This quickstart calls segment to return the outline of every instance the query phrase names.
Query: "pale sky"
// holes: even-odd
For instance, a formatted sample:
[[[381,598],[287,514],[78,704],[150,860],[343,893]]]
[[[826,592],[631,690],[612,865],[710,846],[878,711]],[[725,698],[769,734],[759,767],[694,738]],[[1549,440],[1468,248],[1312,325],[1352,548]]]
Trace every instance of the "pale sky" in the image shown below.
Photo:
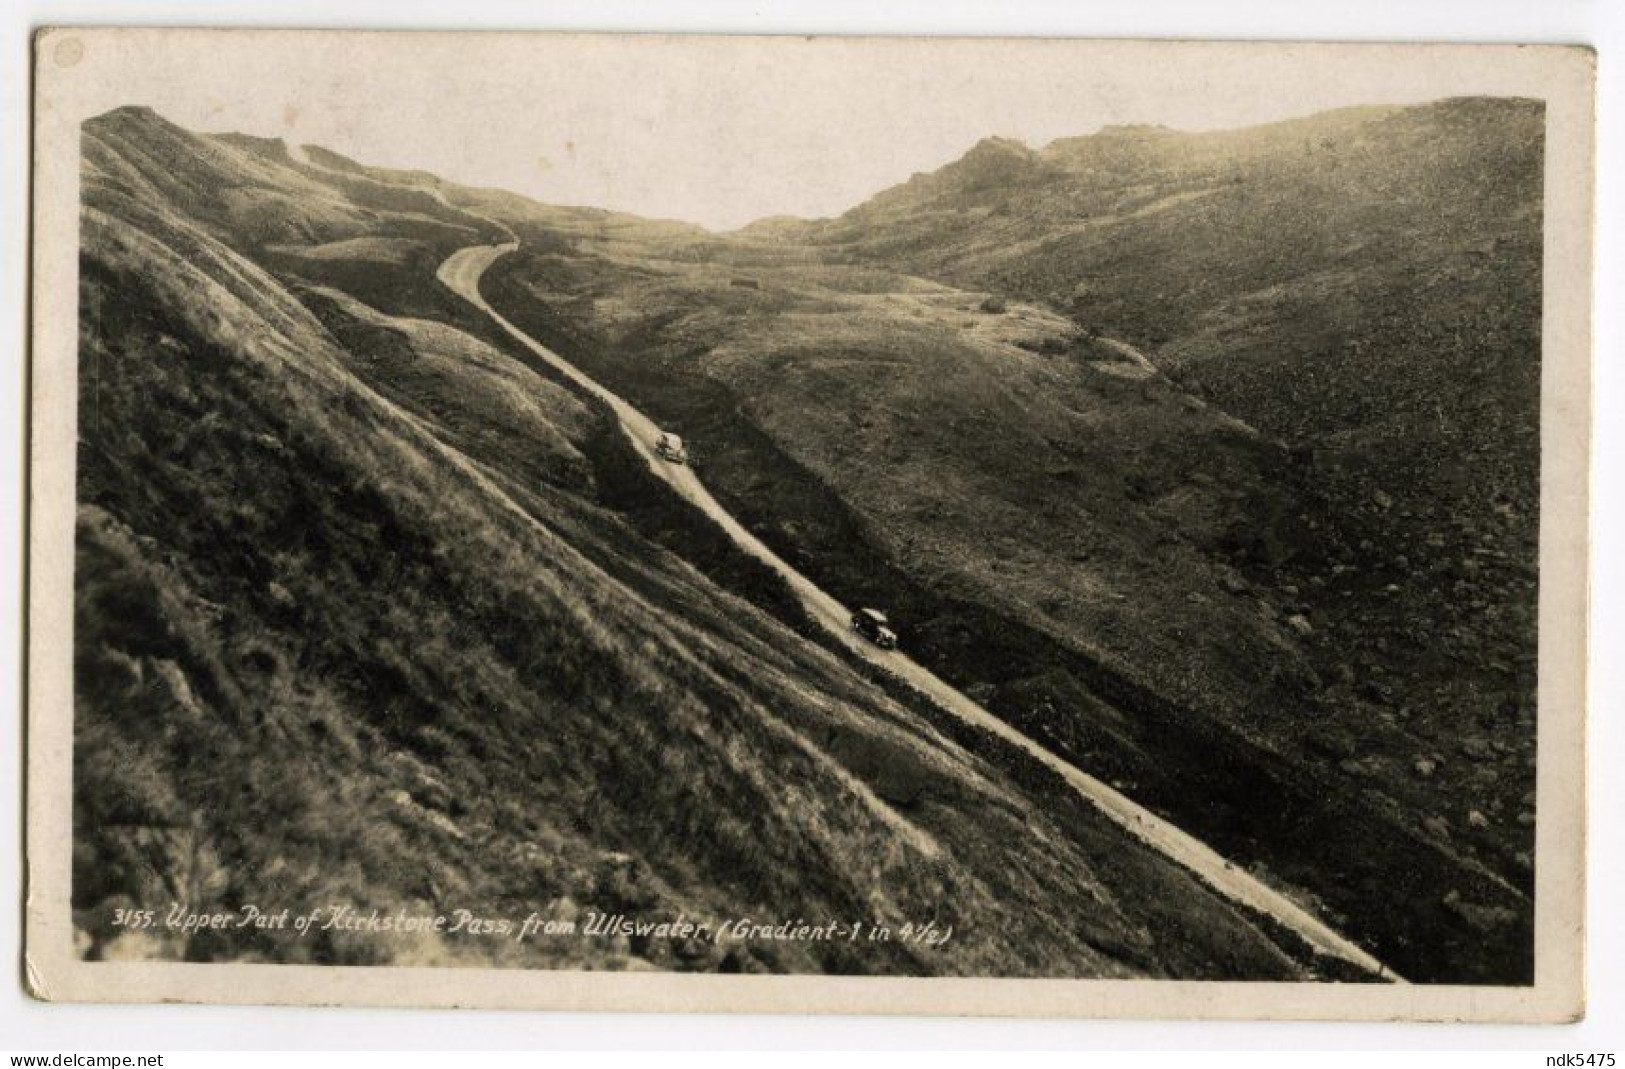
[[[767,215],[833,216],[917,171],[935,169],[990,134],[1015,138],[1035,146],[1116,123],[1155,123],[1188,130],[1243,126],[1349,105],[1412,102],[1471,92],[1540,94],[1537,73],[1508,48],[1486,53],[1443,47],[1396,54],[1374,46],[1291,46],[1251,53],[1243,46],[950,39],[594,37],[561,35],[268,33],[134,30],[78,38],[80,59],[54,63],[60,37],[41,44],[52,81],[72,85],[60,98],[89,116],[123,104],[145,104],[188,129],[250,133],[317,144],[370,164],[424,169],[458,182],[510,189],[553,204],[586,204],[729,229]]]

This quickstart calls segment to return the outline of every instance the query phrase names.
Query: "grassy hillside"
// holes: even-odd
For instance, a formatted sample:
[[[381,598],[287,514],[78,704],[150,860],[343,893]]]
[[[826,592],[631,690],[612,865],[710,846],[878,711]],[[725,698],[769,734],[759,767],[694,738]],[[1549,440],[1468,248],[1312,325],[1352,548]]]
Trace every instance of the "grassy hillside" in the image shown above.
[[[1247,130],[1191,135],[1155,128],[1119,128],[1033,150],[980,151],[802,235],[827,256],[907,264],[916,271],[1039,301],[1092,330],[1133,341],[1181,385],[1290,447],[1295,520],[1317,532],[1309,544],[1285,538],[1271,515],[1238,563],[1247,580],[1312,624],[1301,645],[1339,708],[1399,727],[1411,753],[1362,752],[1358,729],[1328,740],[1330,751],[1362,775],[1431,805],[1433,834],[1468,844],[1511,881],[1527,886],[1532,853],[1540,377],[1540,286],[1543,105],[1527,99],[1453,99],[1411,108],[1353,109]],[[972,182],[964,171],[976,157],[997,157],[1011,182]]]
[[[368,176],[335,179],[260,141],[192,136],[143,111],[123,110],[86,124],[82,242],[76,632],[74,903],[77,939],[87,957],[949,974],[1291,978],[1318,970],[1291,938],[1234,909],[1007,754],[943,733],[929,710],[798,634],[783,591],[633,465],[603,413],[492,342],[439,292],[430,272],[438,249],[486,236],[457,210]],[[947,944],[710,944],[622,938],[526,941],[462,934],[386,939],[332,931],[299,940],[260,930],[129,932],[113,923],[118,907],[165,908],[172,901],[194,910],[354,905],[361,913],[465,908],[481,916],[580,918],[591,912],[952,925]]]
[[[1405,109],[1359,109],[1247,131],[1195,135],[1128,127],[1035,150],[997,139],[828,223],[778,221],[707,239],[624,223],[607,232],[509,201],[494,208],[526,245],[486,276],[492,302],[689,440],[708,484],[769,543],[842,599],[893,609],[909,650],[1018,725],[1278,882],[1322,899],[1407,974],[1423,979],[1514,980],[1529,976],[1533,762],[1540,106],[1531,102],[1466,100]],[[1115,337],[1146,351],[1148,367],[1111,342]]]

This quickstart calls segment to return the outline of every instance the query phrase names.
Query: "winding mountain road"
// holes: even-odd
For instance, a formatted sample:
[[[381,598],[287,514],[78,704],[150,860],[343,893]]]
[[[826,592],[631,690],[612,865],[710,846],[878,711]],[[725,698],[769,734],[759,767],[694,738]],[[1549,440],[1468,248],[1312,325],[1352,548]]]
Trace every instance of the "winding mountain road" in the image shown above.
[[[671,464],[658,456],[654,447],[661,429],[641,412],[511,323],[487,303],[479,291],[480,278],[495,261],[518,248],[517,241],[494,245],[463,248],[444,261],[436,274],[443,284],[481,310],[514,339],[589,394],[601,399],[613,410],[623,430],[652,472],[717,523],[740,548],[775,570],[785,579],[808,613],[853,653],[902,679],[951,714],[1016,746],[1055,772],[1103,814],[1149,846],[1185,868],[1230,900],[1270,917],[1303,938],[1316,952],[1349,962],[1389,981],[1404,982],[1373,956],[1331,928],[1303,906],[1244,871],[1192,836],[1133,802],[1002,721],[902,652],[882,650],[852,632],[850,611],[773,552],[721,506],[689,466]]]

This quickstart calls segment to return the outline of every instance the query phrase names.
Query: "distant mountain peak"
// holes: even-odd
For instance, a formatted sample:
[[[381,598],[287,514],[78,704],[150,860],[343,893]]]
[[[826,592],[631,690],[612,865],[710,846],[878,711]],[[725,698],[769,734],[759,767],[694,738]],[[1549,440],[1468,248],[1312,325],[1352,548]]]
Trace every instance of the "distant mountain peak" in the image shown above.
[[[1001,136],[990,136],[980,139],[961,159],[979,155],[1005,154],[1036,159],[1037,153],[1020,140]]]
[[[183,133],[188,133],[161,115],[148,105],[127,105],[112,109],[100,115],[87,120],[86,126],[109,128],[142,128]]]
[[[995,185],[1016,184],[1030,179],[1046,167],[1038,153],[1020,141],[1002,137],[987,137],[978,142],[960,158],[926,177],[934,193],[953,192],[969,192]]]
[[[167,122],[152,107],[144,105],[125,105],[110,110],[104,114],[103,118],[109,118],[136,119],[144,121],[150,121]]]
[[[931,172],[916,172],[908,181],[884,191],[855,211],[884,210],[929,202],[942,197],[957,197],[990,189],[1028,184],[1052,170],[1040,154],[1021,141],[1009,137],[989,136],[977,142],[959,158]]]
[[[1178,136],[1178,131],[1161,124],[1115,124],[1102,127],[1094,136],[1104,138],[1135,139],[1159,139]]]
[[[1018,177],[1042,166],[1041,155],[1021,141],[1003,137],[986,137],[977,143],[957,160],[940,169],[937,174],[951,180],[972,176],[974,180],[993,175],[1009,178]]]

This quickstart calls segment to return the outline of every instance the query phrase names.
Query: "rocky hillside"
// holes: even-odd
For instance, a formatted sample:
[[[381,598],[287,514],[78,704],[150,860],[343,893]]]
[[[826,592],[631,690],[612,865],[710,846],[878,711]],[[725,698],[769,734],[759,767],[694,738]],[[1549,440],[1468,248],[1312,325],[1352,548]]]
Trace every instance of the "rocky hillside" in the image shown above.
[[[444,252],[500,232],[472,207],[501,199],[423,181],[292,159],[279,143],[192,135],[141,109],[120,109],[84,127],[77,556],[74,901],[78,939],[86,956],[221,960],[1072,976],[1297,977],[1317,974],[1302,947],[1139,846],[1015,757],[945,727],[932,710],[805,637],[784,590],[644,472],[601,411],[524,362],[432,279]],[[116,923],[119,908],[168,909],[351,907],[363,914],[467,909],[474,917],[580,919],[592,913],[951,926],[945,944],[709,943],[624,936],[520,941],[481,930],[387,938],[333,929],[301,938],[259,928],[133,931]],[[534,210],[554,228],[587,227],[607,245],[617,240],[613,217]]]
[[[525,243],[487,276],[487,295],[498,307],[690,440],[705,480],[774,547],[841,598],[893,609],[909,650],[1003,716],[1279,884],[1321,901],[1410,977],[1502,981],[1529,976],[1532,835],[1541,106],[1529,101],[1457,100],[1404,109],[1357,109],[1249,130],[1195,135],[1148,127],[1118,128],[1036,149],[992,138],[937,173],[918,176],[831,222],[774,219],[721,238],[580,225],[510,201],[497,212]]]
[[[1543,111],[1540,101],[1471,98],[1406,108],[1352,109],[1252,129],[1191,135],[1158,128],[1122,127],[1033,149],[986,142],[955,164],[886,192],[840,219],[800,233],[826,256],[885,264],[1042,303],[1089,331],[1129,340],[1184,389],[1232,413],[1291,451],[1293,507],[1285,518],[1265,511],[1234,563],[1263,598],[1304,620],[1300,646],[1347,720],[1319,743],[1354,775],[1412,793],[1434,837],[1464,843],[1516,883],[1527,886],[1532,849],[1540,373]],[[1404,747],[1372,751],[1366,722],[1400,727]],[[1289,536],[1277,519],[1316,532],[1309,540]]]

